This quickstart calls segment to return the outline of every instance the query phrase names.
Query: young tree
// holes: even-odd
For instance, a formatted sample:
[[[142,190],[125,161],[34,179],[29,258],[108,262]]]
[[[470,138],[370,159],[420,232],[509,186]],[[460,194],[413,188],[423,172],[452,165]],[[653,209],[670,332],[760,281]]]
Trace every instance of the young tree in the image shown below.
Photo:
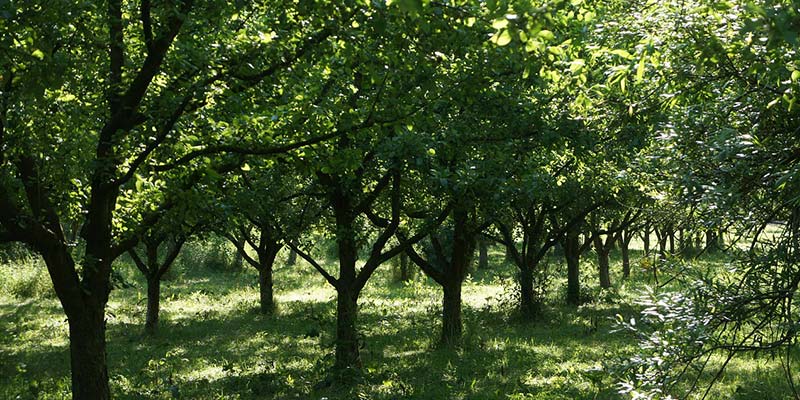
[[[142,239],[145,254],[145,258],[141,258],[135,247],[128,250],[129,255],[145,278],[147,287],[147,306],[144,330],[146,334],[153,335],[157,332],[159,319],[161,282],[164,275],[174,263],[188,237],[188,233],[174,233],[160,232],[158,233],[150,233]],[[164,244],[166,248],[163,252],[163,258],[159,260],[160,250]]]
[[[273,270],[276,257],[286,241],[293,241],[318,217],[319,211],[318,201],[308,179],[297,175],[287,163],[264,163],[254,160],[239,173],[238,177],[227,184],[219,201],[230,205],[228,221],[220,231],[237,249],[237,254],[259,272],[259,302],[261,312],[267,314],[274,312],[275,306],[273,290]]]

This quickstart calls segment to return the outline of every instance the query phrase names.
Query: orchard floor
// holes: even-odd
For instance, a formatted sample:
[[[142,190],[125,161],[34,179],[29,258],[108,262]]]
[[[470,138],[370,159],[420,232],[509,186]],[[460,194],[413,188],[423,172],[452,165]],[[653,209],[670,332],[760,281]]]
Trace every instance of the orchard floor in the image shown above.
[[[492,253],[493,269],[475,272],[464,286],[465,338],[460,348],[437,348],[440,292],[428,279],[419,276],[410,284],[393,283],[391,267],[380,269],[360,299],[359,327],[362,334],[363,373],[350,375],[351,385],[325,384],[332,363],[335,297],[322,278],[305,264],[277,267],[275,277],[276,298],[279,305],[276,315],[266,316],[257,313],[257,277],[253,269],[232,273],[178,264],[171,280],[163,283],[161,325],[155,338],[142,335],[146,290],[133,267],[122,262],[117,268],[132,287],[114,289],[108,308],[108,361],[113,397],[125,399],[622,399],[605,368],[636,349],[634,338],[613,331],[615,315],[634,316],[636,291],[651,283],[638,269],[633,279],[621,284],[619,270],[612,271],[616,289],[600,293],[596,288],[596,267],[588,254],[582,271],[589,298],[586,304],[577,308],[562,305],[564,281],[554,280],[551,300],[541,321],[522,322],[513,311],[512,268],[502,264],[500,254]],[[62,399],[69,396],[69,365],[66,321],[39,265],[31,261],[23,265],[0,265],[0,332],[0,399]],[[778,362],[767,358],[735,360],[707,398],[785,399],[792,398]]]

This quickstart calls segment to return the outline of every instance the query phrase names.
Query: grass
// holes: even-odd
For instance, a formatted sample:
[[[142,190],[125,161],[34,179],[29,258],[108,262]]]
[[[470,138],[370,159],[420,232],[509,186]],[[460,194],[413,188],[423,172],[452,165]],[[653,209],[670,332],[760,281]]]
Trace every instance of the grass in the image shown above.
[[[643,272],[634,268],[635,277],[621,285],[618,259],[614,258],[615,290],[606,294],[596,290],[596,265],[587,254],[583,268],[584,286],[594,300],[576,309],[562,304],[563,280],[554,280],[552,294],[543,320],[533,323],[519,320],[513,311],[512,286],[513,268],[502,263],[502,254],[492,251],[492,271],[476,271],[464,286],[465,339],[460,349],[437,349],[441,292],[423,276],[408,284],[393,283],[390,267],[380,269],[361,297],[359,323],[362,335],[363,373],[351,374],[353,385],[322,385],[332,364],[335,318],[334,291],[308,265],[278,266],[275,277],[278,312],[271,317],[258,314],[257,275],[253,269],[231,272],[198,264],[197,249],[190,248],[170,280],[163,284],[161,326],[156,338],[142,335],[146,287],[133,266],[122,261],[117,267],[122,279],[135,284],[114,290],[108,305],[108,358],[112,392],[116,398],[127,399],[263,399],[617,399],[614,380],[602,369],[607,362],[631,353],[637,344],[625,334],[611,333],[613,316],[634,314],[636,290],[649,283]],[[19,265],[2,266],[0,293],[0,399],[62,399],[69,395],[69,364],[66,320],[55,297],[47,291],[46,276],[38,262],[29,261]],[[709,398],[760,399],[782,399],[791,397],[777,359],[736,359]],[[711,265],[724,262],[721,258],[707,258]],[[634,265],[641,254],[634,251]]]

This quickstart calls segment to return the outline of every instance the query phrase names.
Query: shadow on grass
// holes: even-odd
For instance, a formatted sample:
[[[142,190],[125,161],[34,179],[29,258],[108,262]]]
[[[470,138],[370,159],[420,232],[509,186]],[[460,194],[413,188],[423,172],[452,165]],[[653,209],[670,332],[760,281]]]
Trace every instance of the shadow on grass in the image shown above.
[[[109,319],[108,334],[109,369],[114,397],[124,399],[150,399],[171,398],[212,399],[223,398],[256,399],[322,398],[335,399],[371,398],[376,399],[609,399],[618,398],[610,378],[593,369],[636,345],[628,336],[610,334],[611,321],[616,313],[631,314],[632,305],[597,302],[577,308],[558,305],[548,307],[541,321],[523,322],[503,306],[464,307],[465,333],[462,346],[454,348],[436,347],[439,331],[439,289],[421,282],[415,286],[390,284],[389,271],[380,271],[362,300],[358,323],[362,334],[363,373],[353,375],[352,385],[320,385],[331,372],[336,310],[329,289],[317,274],[298,267],[283,267],[276,270],[277,293],[302,292],[303,296],[283,296],[276,315],[263,315],[256,312],[256,276],[251,270],[235,274],[193,272],[164,286],[165,314],[156,337],[142,335],[142,287],[115,291],[116,316]],[[0,398],[61,398],[69,382],[68,350],[62,334],[62,345],[42,345],[42,339],[48,337],[46,322],[37,322],[25,327],[27,334],[19,335],[19,327],[30,321],[53,321],[63,317],[56,302],[20,305],[0,304],[0,386]],[[740,384],[743,388],[757,388],[760,377],[741,369]],[[471,285],[497,284],[486,271],[473,280]]]

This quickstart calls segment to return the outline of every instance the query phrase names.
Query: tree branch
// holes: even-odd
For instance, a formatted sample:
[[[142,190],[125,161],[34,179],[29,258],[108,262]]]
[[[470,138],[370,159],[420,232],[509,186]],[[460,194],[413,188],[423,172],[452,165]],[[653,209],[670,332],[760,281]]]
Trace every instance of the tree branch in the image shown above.
[[[150,277],[150,272],[149,268],[143,260],[139,256],[136,252],[134,248],[131,248],[128,252],[129,255],[138,269],[148,278]]]
[[[313,266],[333,287],[337,289],[339,288],[339,284],[338,280],[331,275],[309,255],[303,251],[297,246],[290,241],[286,244],[299,255]]]

